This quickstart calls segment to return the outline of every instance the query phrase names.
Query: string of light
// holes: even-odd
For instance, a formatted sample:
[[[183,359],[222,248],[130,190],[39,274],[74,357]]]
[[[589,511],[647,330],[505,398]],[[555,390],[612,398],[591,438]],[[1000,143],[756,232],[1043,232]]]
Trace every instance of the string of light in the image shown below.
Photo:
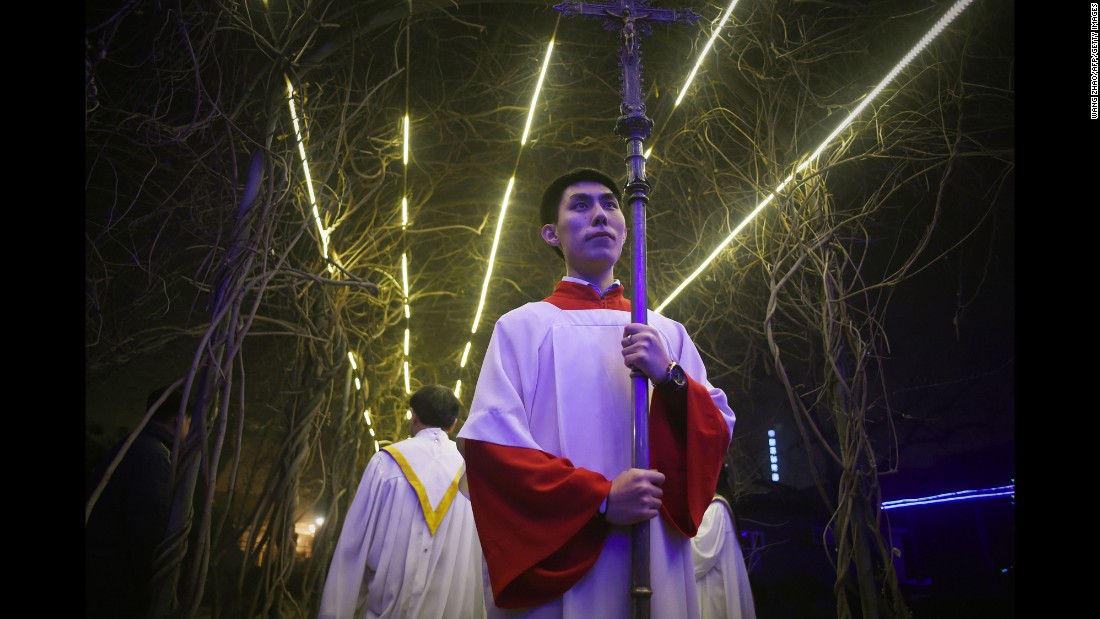
[[[886,510],[909,507],[959,501],[1005,497],[1011,497],[1014,501],[1014,484],[983,489],[966,490],[923,497],[901,499],[882,502],[882,509]]]
[[[409,245],[407,231],[409,223],[408,212],[408,171],[411,147],[411,124],[409,110],[411,62],[411,44],[412,0],[408,1],[409,12],[405,33],[406,62],[405,67],[405,112],[402,125],[402,186],[401,217],[402,243],[401,270],[405,325],[402,350],[403,358],[402,367],[405,395],[411,394],[410,346],[411,332],[411,319],[409,273]],[[406,421],[411,420],[411,410],[407,409],[405,415]]]
[[[470,331],[471,338],[465,344],[460,361],[460,370],[466,367],[472,345],[472,336],[476,334],[485,305],[500,240],[509,203],[515,187],[515,170],[518,165],[528,138],[537,106],[538,98],[548,70],[555,42],[556,34],[560,18],[559,14],[545,54],[529,108],[513,172],[508,181],[502,200],[484,279],[482,285],[479,300]],[[461,397],[462,380],[457,379],[454,391],[456,397]]]
[[[739,0],[732,0],[720,18],[709,39],[698,56],[673,105],[673,111],[675,111],[688,93],[690,86],[694,80],[701,65],[706,56],[712,48],[715,41],[727,22],[738,1]],[[656,135],[650,139],[649,147],[643,156],[648,160],[652,153],[656,140]]]
[[[674,289],[672,293],[656,307],[655,311],[660,312],[710,265],[750,221],[772,201],[794,178],[819,157],[841,131],[848,127],[852,122],[904,68],[970,4],[973,0],[958,0],[933,26],[871,92],[830,134],[809,157],[799,164],[793,173],[786,178],[763,200],[748,215],[688,277]]]
[[[320,217],[312,182],[308,160],[305,148],[305,140],[301,130],[298,113],[295,104],[295,90],[289,76],[283,74],[287,87],[287,96],[290,115],[295,133],[295,137],[302,165],[303,173],[312,209],[312,215],[318,231],[322,257],[327,259],[329,273],[336,273],[335,266],[336,262],[335,258],[330,256],[329,246],[330,232],[324,227]],[[351,349],[346,353],[351,365],[354,384],[357,392],[361,392],[363,387],[359,374],[359,366],[356,360],[356,355]],[[371,438],[375,437],[369,407],[364,409],[363,413]],[[374,445],[376,453],[379,447],[376,439]]]
[[[329,243],[330,231],[326,229],[321,220],[305,148],[305,142],[294,100],[295,90],[288,76],[284,74],[287,90],[288,106],[303,169],[303,173],[311,208],[311,214],[318,232],[321,256],[329,262],[328,269],[330,273],[334,273],[335,269],[329,254]]]

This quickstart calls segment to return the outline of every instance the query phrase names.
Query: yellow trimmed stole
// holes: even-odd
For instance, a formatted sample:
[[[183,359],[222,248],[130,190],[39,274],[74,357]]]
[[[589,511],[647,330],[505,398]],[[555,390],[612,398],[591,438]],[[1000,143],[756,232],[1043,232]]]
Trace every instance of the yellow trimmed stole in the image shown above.
[[[382,448],[394,458],[418,496],[423,513],[431,535],[433,536],[446,513],[451,505],[458,490],[460,481],[464,473],[465,465],[461,466],[436,507],[432,508],[426,489],[409,462],[393,444]]]

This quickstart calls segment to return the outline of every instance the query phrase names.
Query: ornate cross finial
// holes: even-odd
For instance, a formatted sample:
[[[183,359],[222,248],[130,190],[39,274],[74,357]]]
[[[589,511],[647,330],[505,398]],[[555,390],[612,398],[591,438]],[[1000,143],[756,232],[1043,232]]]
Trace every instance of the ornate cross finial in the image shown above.
[[[690,25],[701,17],[690,8],[672,9],[653,8],[649,6],[650,0],[621,0],[616,4],[599,4],[567,0],[554,7],[568,17],[579,16],[602,19],[605,31],[620,30],[620,64],[623,72],[620,78],[621,114],[615,129],[616,134],[625,139],[647,139],[653,123],[645,114],[646,110],[642,90],[640,37],[651,34],[653,22],[677,22]]]

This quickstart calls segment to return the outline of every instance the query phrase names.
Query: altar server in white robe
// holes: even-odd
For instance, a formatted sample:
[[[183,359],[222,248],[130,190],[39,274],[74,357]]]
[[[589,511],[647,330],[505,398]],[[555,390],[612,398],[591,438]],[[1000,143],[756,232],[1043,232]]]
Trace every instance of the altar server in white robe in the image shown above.
[[[757,619],[747,567],[740,543],[730,500],[724,494],[732,494],[729,482],[727,461],[719,478],[718,491],[705,512],[698,531],[692,541],[696,583],[698,593],[701,619]]]
[[[420,389],[410,398],[412,437],[387,446],[371,458],[346,517],[331,562],[320,604],[319,619],[476,619],[486,616],[482,572],[482,554],[468,497],[458,490],[466,469],[462,458],[450,436],[462,406],[451,390],[441,385],[428,385]]]
[[[540,208],[542,239],[565,259],[566,274],[549,297],[509,311],[496,322],[478,379],[469,416],[458,436],[468,467],[469,491],[486,562],[488,615],[494,619],[626,619],[631,616],[631,524],[650,520],[651,616],[655,619],[695,619],[699,617],[690,542],[715,491],[718,472],[730,442],[735,418],[723,391],[710,384],[700,354],[682,324],[650,311],[647,324],[631,322],[631,305],[613,271],[626,239],[626,221],[614,180],[598,170],[577,169],[558,178],[546,188]],[[652,382],[649,414],[650,469],[633,468],[633,408],[631,367],[643,372]]]

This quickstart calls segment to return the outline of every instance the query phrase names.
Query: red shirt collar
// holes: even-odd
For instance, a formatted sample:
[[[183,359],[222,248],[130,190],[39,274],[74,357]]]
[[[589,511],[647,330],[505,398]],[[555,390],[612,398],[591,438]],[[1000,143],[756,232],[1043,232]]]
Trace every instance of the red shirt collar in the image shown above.
[[[551,296],[543,300],[563,310],[604,309],[612,309],[626,311],[631,311],[631,302],[623,296],[624,287],[620,285],[611,289],[602,298],[593,287],[569,281],[561,280],[556,286]]]

